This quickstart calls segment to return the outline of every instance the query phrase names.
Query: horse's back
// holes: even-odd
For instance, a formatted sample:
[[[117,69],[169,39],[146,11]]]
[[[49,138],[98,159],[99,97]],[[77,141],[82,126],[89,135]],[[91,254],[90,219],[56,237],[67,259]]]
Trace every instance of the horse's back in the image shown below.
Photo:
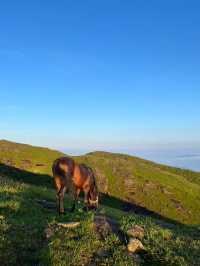
[[[85,187],[90,186],[91,183],[94,177],[94,174],[91,168],[84,164],[76,164],[73,177],[73,181],[76,187],[81,188],[79,189],[84,189]]]
[[[76,164],[74,170],[73,181],[76,187],[82,189],[88,177],[88,173],[86,168],[81,164]]]

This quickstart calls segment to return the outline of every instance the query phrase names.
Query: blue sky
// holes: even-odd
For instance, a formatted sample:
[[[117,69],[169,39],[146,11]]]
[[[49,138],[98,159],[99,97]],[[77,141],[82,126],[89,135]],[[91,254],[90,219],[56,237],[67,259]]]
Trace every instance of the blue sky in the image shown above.
[[[200,149],[200,30],[200,1],[171,0],[167,1],[103,1],[13,1],[7,0],[0,3],[0,94],[1,98],[0,111],[0,138],[73,151],[83,151],[100,149],[131,152],[137,150],[187,149],[193,152]]]

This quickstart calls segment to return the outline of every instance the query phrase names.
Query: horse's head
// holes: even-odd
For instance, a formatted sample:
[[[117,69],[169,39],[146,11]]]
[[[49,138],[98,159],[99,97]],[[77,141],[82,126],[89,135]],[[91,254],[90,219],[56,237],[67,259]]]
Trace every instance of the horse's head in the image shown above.
[[[91,187],[89,194],[89,207],[92,209],[97,209],[98,207],[99,200],[98,195],[98,190],[96,184],[95,185]]]

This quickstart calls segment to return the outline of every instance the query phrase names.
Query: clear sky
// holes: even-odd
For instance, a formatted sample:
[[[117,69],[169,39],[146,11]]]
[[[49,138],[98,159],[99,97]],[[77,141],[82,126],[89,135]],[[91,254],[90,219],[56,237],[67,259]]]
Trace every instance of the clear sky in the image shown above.
[[[71,1],[64,0],[56,1],[13,1],[1,1],[0,12],[0,138],[69,150],[94,150],[98,149],[123,151],[136,149],[140,150],[178,148],[200,149],[200,1],[179,0],[157,1],[132,0],[128,1],[109,0]]]

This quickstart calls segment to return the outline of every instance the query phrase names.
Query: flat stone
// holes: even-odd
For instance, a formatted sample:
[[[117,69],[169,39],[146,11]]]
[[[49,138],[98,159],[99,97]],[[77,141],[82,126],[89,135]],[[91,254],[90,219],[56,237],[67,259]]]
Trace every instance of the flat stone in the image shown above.
[[[58,223],[58,226],[65,228],[78,228],[76,227],[80,226],[80,222],[70,222],[66,223]]]

